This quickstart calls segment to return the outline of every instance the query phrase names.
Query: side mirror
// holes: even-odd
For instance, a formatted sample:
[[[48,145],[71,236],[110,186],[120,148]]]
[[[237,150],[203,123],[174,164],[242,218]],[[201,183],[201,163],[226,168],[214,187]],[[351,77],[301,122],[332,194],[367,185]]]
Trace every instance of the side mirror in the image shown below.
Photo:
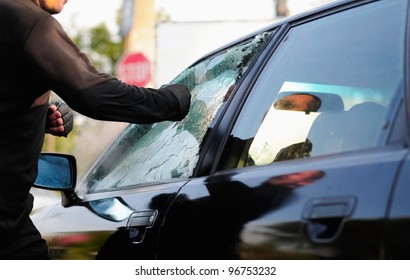
[[[57,191],[70,191],[74,189],[76,184],[76,161],[74,156],[62,154],[42,153],[39,160],[38,165],[38,176],[33,186],[39,188]]]

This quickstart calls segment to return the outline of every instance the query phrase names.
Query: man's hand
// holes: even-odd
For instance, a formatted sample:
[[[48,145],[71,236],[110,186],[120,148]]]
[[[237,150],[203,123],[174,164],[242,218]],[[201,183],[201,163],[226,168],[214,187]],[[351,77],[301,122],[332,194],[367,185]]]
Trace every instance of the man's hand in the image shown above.
[[[66,104],[57,102],[50,105],[48,110],[46,124],[46,133],[56,136],[62,136],[66,137],[72,131],[73,125],[73,115],[71,110]]]

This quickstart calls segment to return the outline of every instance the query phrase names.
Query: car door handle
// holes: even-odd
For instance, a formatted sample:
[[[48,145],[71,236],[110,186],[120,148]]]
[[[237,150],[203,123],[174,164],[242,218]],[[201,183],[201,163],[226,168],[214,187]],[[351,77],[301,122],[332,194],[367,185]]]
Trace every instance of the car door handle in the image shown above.
[[[133,212],[128,219],[126,227],[129,231],[129,235],[130,239],[134,244],[138,244],[142,242],[144,238],[146,233],[146,229],[153,226],[155,221],[158,214],[158,210],[144,210],[142,211]]]
[[[346,196],[344,197],[335,197],[317,198],[309,200],[306,204],[303,211],[302,217],[307,224],[307,233],[309,237],[313,242],[322,243],[326,243],[334,241],[341,233],[345,219],[351,216],[354,210],[356,203],[356,198],[352,196]]]
[[[127,223],[127,228],[136,227],[150,227],[154,224],[157,214],[157,210],[145,210],[141,211],[133,212],[130,216]]]

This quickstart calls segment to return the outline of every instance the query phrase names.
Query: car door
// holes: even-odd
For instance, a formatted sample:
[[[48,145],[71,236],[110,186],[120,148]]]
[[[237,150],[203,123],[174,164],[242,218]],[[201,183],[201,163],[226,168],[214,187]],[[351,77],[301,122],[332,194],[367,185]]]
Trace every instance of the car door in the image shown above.
[[[188,182],[177,195],[161,230],[158,253],[158,258],[209,259],[376,259],[384,257],[384,226],[392,188],[404,157],[408,153],[405,140],[406,129],[398,125],[404,121],[403,110],[407,1],[351,1],[317,13],[295,19],[282,25],[280,43],[271,43],[272,53],[267,64],[261,63],[263,71],[247,84],[242,84],[214,133],[222,138],[227,135],[225,145],[215,155],[211,176],[199,177]],[[234,100],[248,91],[249,95],[244,103]]]
[[[409,167],[410,159],[408,155],[402,166],[397,180],[397,184],[394,189],[392,195],[390,205],[388,212],[388,219],[387,219],[385,235],[386,236],[385,243],[384,257],[387,259],[391,259],[395,260],[399,259],[404,260],[408,260],[409,258],[410,242],[408,238],[410,231],[409,221],[410,213],[410,209],[408,201],[410,188],[409,190]]]
[[[190,180],[198,163],[201,151],[201,145],[210,133],[213,122],[217,122],[226,101],[230,98],[234,85],[239,82],[273,33],[269,31],[248,36],[225,48],[220,49],[197,62],[177,76],[172,83],[186,84],[192,94],[190,112],[186,118],[179,122],[165,122],[143,125],[131,124],[123,131],[80,182],[74,193],[64,193],[62,203],[51,209],[32,215],[36,225],[48,243],[51,257],[55,259],[85,259],[89,258],[108,259],[152,259],[156,257],[156,244],[161,223],[171,202],[180,188]]]

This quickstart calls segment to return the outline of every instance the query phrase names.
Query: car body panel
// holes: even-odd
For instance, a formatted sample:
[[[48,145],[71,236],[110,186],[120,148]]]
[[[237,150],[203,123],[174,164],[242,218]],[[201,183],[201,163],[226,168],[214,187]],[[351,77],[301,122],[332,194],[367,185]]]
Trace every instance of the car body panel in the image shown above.
[[[105,196],[100,195],[88,196],[87,200],[78,205],[65,208],[60,204],[56,205],[45,212],[36,213],[35,220],[37,226],[48,243],[51,259],[133,259],[137,258],[148,259],[155,259],[156,240],[158,236],[158,230],[165,213],[171,200],[185,182],[181,181],[162,185],[151,188],[147,186],[142,188],[125,190],[113,195]],[[130,226],[129,219],[133,214],[151,210],[157,211],[152,226]]]
[[[324,160],[313,159],[301,160],[297,163],[257,167],[220,173],[209,177],[205,180],[191,180],[179,193],[165,221],[161,234],[158,252],[158,258],[203,259],[223,258],[234,259],[328,259],[339,258],[378,259],[381,249],[382,230],[391,189],[401,162],[407,151],[402,149],[383,149],[378,151],[334,157],[330,156]],[[321,217],[313,217],[307,208],[310,202],[315,200],[322,202],[315,207],[323,206]],[[332,212],[332,207],[345,206],[349,200],[353,203],[351,211],[344,213]],[[372,196],[368,195],[370,187]]]
[[[410,243],[408,237],[410,233],[410,224],[409,217],[410,211],[408,199],[410,194],[410,190],[408,182],[410,174],[410,164],[409,157],[408,154],[400,169],[400,174],[397,179],[397,183],[392,193],[390,205],[391,205],[387,213],[386,229],[385,233],[386,237],[385,248],[383,258],[390,259],[409,259]]]

